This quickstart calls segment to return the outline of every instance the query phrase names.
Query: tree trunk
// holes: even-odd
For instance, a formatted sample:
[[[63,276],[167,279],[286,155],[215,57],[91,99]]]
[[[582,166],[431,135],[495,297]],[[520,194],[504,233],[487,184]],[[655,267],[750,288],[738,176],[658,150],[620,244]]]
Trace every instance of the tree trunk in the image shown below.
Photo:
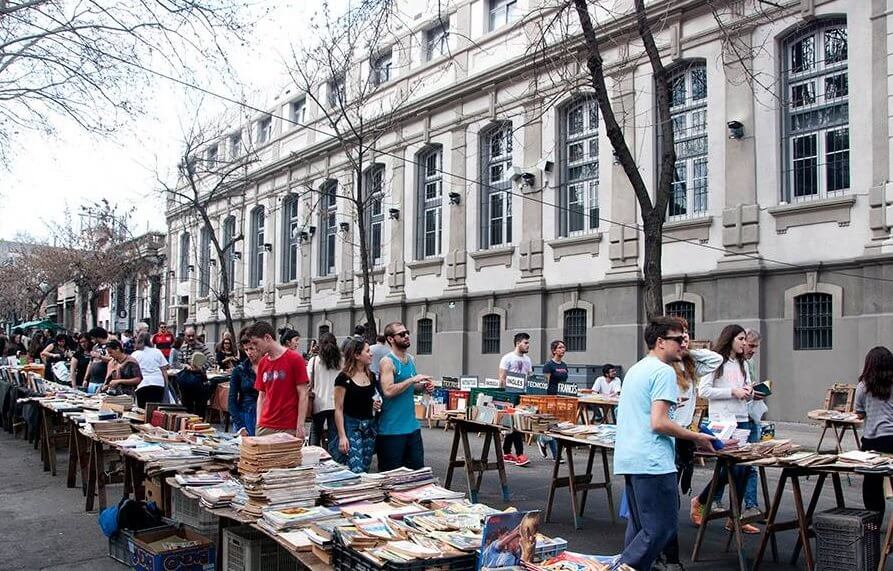
[[[153,274],[149,276],[150,287],[149,298],[149,317],[150,321],[149,326],[152,331],[157,330],[158,325],[161,321],[160,311],[161,281],[161,276],[158,274]]]
[[[96,292],[91,292],[89,296],[89,308],[92,325],[94,327],[98,327],[98,300]]]
[[[662,259],[662,246],[663,216],[653,211],[643,216],[644,246],[643,274],[644,278],[644,301],[646,316],[649,321],[654,318],[663,315],[662,273],[661,269]]]

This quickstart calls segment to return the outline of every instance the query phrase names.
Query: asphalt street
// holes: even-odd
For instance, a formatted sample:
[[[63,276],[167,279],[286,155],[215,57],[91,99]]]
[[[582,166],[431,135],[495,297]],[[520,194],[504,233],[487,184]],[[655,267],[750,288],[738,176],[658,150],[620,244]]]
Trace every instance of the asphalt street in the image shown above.
[[[86,513],[80,489],[65,488],[66,454],[59,454],[58,476],[54,477],[43,471],[38,452],[30,444],[0,432],[0,554],[0,569],[105,571],[126,568],[107,557],[107,542],[96,522],[97,513]],[[612,524],[604,491],[594,490],[590,492],[580,531],[573,528],[568,490],[558,490],[551,521],[542,525],[545,534],[567,538],[571,550],[610,555],[621,550],[625,526],[623,519]],[[491,471],[484,476],[480,500],[495,507],[514,506],[522,510],[545,509],[553,463],[541,457],[535,446],[527,450],[532,462],[528,467],[508,466],[508,476],[511,500],[508,504],[502,501],[497,474]],[[683,497],[679,531],[684,563],[687,569],[737,570],[735,551],[725,552],[726,535],[719,521],[712,521],[699,563],[689,563],[696,530],[688,521],[688,497]],[[426,460],[441,480],[445,477],[452,431],[423,428]],[[777,438],[790,438],[805,445],[814,445],[818,438],[818,429],[812,425],[785,423],[777,426]],[[801,556],[798,567],[786,564],[797,536],[792,531],[779,534],[780,563],[765,562],[762,569],[793,569],[806,567]],[[843,481],[847,506],[861,507],[861,477]],[[712,465],[696,468],[693,488],[698,491],[706,484],[712,472]],[[746,545],[750,558],[756,554],[760,536],[747,536]],[[833,507],[833,494],[829,485],[817,510]],[[619,505],[622,480],[616,476],[613,480],[615,506]],[[793,518],[793,507],[786,500],[780,512],[785,519]],[[461,472],[454,478],[453,489],[464,489],[465,479]],[[770,493],[774,488],[778,470],[769,469]],[[810,497],[815,480],[805,483],[804,496]],[[120,485],[109,488],[110,501],[120,493]],[[473,437],[472,447],[480,447],[481,441]]]

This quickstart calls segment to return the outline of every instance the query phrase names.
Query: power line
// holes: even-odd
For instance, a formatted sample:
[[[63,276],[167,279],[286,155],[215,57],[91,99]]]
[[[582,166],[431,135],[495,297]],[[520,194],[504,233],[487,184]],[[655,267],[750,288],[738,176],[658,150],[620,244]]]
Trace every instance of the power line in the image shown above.
[[[254,112],[292,124],[329,137],[338,137],[338,135],[310,125],[296,121],[282,115],[267,111],[187,81],[147,67],[135,61],[131,61],[102,52],[106,56],[123,64],[221,100]],[[778,260],[755,254],[737,252],[723,247],[710,245],[693,239],[686,239],[664,236],[664,239],[674,243],[684,243],[709,250],[743,257],[757,261],[805,271],[810,269],[816,264],[799,264]],[[455,179],[514,196],[558,210],[570,211],[570,208],[565,207],[509,189],[498,188],[479,180],[438,169],[443,174]],[[893,283],[893,279],[889,278],[862,275],[839,270],[825,269],[826,273],[866,280],[870,280]],[[633,230],[644,235],[644,228],[638,224],[615,221],[599,214],[598,220]],[[417,167],[425,165],[415,161],[407,159],[398,153],[376,149],[375,152]],[[66,36],[65,40],[85,48],[88,47]],[[583,212],[584,218],[591,219],[592,215]],[[99,51],[94,45],[88,49]],[[319,189],[307,189],[318,193]],[[819,267],[823,264],[818,262]]]

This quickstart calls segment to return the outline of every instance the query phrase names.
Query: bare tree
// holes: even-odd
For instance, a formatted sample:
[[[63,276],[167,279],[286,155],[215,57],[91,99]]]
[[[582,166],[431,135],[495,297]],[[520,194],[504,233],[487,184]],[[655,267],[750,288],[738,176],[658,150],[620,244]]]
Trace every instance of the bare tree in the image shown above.
[[[340,17],[332,18],[325,3],[321,17],[312,26],[317,43],[294,55],[294,62],[289,71],[296,85],[322,114],[329,133],[322,135],[331,137],[348,165],[352,179],[348,185],[339,185],[338,196],[351,205],[356,232],[343,238],[347,246],[359,251],[362,298],[368,336],[377,334],[374,314],[375,292],[374,272],[377,262],[375,255],[384,248],[383,225],[376,227],[371,222],[371,216],[382,217],[386,214],[387,182],[375,165],[376,153],[382,137],[397,128],[402,107],[413,95],[421,81],[386,85],[398,72],[404,58],[409,58],[409,46],[403,42],[409,28],[402,21],[395,0],[365,0]]]
[[[67,117],[89,131],[108,133],[115,129],[119,117],[143,110],[144,86],[151,75],[149,68],[168,61],[166,72],[181,75],[188,72],[190,61],[197,55],[206,66],[215,54],[222,56],[220,40],[228,36],[240,38],[245,28],[237,2],[233,0],[88,0],[77,2],[53,0],[0,0],[0,162],[8,162],[14,135],[21,129],[51,132],[59,118]]]
[[[50,296],[66,279],[69,269],[70,259],[65,249],[38,243],[22,243],[11,247],[9,257],[0,267],[0,306],[4,313],[3,317],[9,321],[33,320],[42,317],[46,314],[46,303]]]

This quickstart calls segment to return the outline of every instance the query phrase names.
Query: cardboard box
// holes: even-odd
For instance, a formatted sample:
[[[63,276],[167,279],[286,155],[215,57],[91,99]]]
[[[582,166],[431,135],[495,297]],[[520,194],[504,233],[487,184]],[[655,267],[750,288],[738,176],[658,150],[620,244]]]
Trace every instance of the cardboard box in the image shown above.
[[[136,571],[166,571],[174,569],[182,571],[215,571],[215,549],[212,543],[208,538],[185,527],[178,530],[165,530],[144,532],[135,534],[133,540],[132,566]],[[196,542],[195,545],[180,548],[174,547],[166,549],[161,545],[166,539],[172,542],[187,541]]]

